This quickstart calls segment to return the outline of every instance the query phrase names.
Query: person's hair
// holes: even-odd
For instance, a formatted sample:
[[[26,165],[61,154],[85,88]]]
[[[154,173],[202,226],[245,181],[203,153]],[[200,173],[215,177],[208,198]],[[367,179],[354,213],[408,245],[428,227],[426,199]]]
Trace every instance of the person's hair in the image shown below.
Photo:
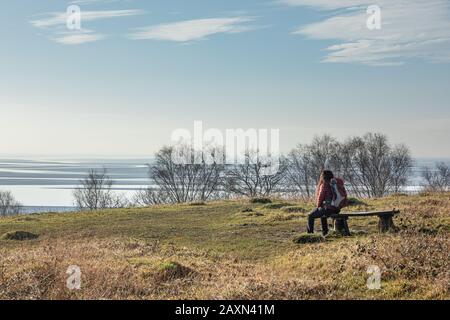
[[[316,189],[316,194],[319,190],[321,185],[325,183],[330,183],[330,182],[334,177],[334,175],[332,171],[328,170],[323,170],[319,178]],[[317,194],[316,195],[317,197]]]

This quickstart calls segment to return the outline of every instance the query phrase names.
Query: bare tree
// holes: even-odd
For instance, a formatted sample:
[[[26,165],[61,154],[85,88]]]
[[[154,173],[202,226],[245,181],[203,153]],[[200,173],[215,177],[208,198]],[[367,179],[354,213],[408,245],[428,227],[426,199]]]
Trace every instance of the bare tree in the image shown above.
[[[172,147],[165,147],[156,154],[155,162],[149,166],[149,173],[150,177],[158,189],[159,199],[162,194],[165,201],[172,203],[181,203],[195,201],[205,201],[212,198],[215,198],[220,191],[221,179],[224,168],[222,154],[219,149],[211,149],[206,153],[196,152],[189,146],[177,146],[176,148]],[[175,151],[179,157],[184,158],[183,162],[174,161],[174,155]]]
[[[75,202],[75,204],[79,209],[94,210],[109,208],[119,208],[126,207],[128,203],[124,196],[115,194],[112,189],[113,182],[107,174],[106,168],[101,171],[90,170],[84,179],[80,180],[80,186],[74,190],[73,195]]]
[[[391,153],[391,159],[392,175],[390,183],[391,191],[396,193],[400,192],[403,187],[407,185],[409,176],[413,163],[411,154],[409,148],[405,145],[402,144],[394,147]]]
[[[402,145],[392,148],[385,135],[376,133],[369,133],[361,137],[352,138],[348,140],[341,149],[343,158],[341,162],[345,172],[345,177],[352,187],[352,191],[358,196],[363,197],[380,197],[384,196],[390,192],[398,192],[402,187],[406,185],[412,162],[408,147]]]
[[[289,153],[287,157],[286,178],[285,182],[290,186],[289,191],[293,188],[297,193],[303,196],[310,197],[314,194],[316,184],[322,170],[327,169],[333,170],[336,174],[340,174],[342,170],[342,158],[340,155],[341,144],[335,139],[328,135],[314,137],[312,143],[298,146]]]
[[[170,200],[167,194],[165,193],[160,189],[153,189],[149,187],[144,189],[140,190],[134,195],[133,200],[133,204],[137,205],[138,206],[149,206],[153,205],[160,204],[170,203]]]
[[[312,166],[311,178],[313,178],[314,182],[317,182],[321,172],[325,169],[333,170],[337,174],[341,174],[341,161],[339,153],[341,147],[339,142],[334,138],[329,135],[323,135],[314,137],[311,143],[307,148],[310,159]]]
[[[434,169],[430,169],[429,167],[424,168],[422,173],[422,177],[424,181],[423,188],[424,186],[424,190],[434,192],[444,192],[450,190],[450,166],[444,163],[436,163]]]
[[[277,164],[271,162],[278,159],[272,159],[270,156],[262,158],[257,156],[255,152],[247,151],[244,157],[245,163],[234,165],[227,170],[227,173],[225,185],[227,191],[233,194],[248,197],[269,196],[277,191],[277,187],[281,186],[283,180],[285,176],[286,168],[286,161],[283,159],[279,159],[281,161]],[[276,172],[270,169],[272,166],[277,168]]]
[[[292,192],[297,193],[302,196],[308,197],[308,198],[312,196],[314,185],[316,181],[311,177],[313,171],[312,166],[312,160],[309,156],[308,149],[306,146],[300,145],[298,147],[291,151],[288,155],[286,159],[287,162],[286,171],[285,188],[287,192]]]
[[[22,205],[17,201],[15,199],[10,191],[0,191],[0,216],[2,217],[20,214],[22,210]]]

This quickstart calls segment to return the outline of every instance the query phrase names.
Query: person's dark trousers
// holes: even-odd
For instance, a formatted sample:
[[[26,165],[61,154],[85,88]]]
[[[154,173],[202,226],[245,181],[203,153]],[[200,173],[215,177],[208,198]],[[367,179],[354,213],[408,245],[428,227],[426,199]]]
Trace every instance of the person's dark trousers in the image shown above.
[[[339,210],[328,209],[322,208],[316,208],[315,210],[310,213],[308,217],[307,232],[310,233],[314,233],[314,221],[319,218],[321,219],[322,231],[324,235],[328,234],[328,224],[327,219],[330,215],[339,213]]]

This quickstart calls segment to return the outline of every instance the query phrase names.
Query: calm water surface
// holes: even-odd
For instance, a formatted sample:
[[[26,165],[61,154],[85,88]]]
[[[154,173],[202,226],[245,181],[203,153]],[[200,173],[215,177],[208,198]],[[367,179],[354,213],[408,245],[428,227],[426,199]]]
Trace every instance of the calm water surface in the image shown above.
[[[19,201],[26,206],[35,208],[25,208],[29,211],[47,211],[51,209],[55,211],[69,211],[73,205],[72,193],[75,187],[83,177],[89,169],[107,169],[109,175],[114,181],[113,189],[129,196],[137,190],[149,184],[147,164],[152,160],[146,159],[123,159],[117,160],[111,159],[57,160],[35,159],[31,160],[25,159],[0,159],[0,190],[10,190]]]

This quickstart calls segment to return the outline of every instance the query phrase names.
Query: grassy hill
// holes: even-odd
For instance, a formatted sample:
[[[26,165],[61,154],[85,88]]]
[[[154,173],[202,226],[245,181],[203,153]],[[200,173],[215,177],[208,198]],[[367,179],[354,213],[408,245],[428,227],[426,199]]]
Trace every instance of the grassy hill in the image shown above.
[[[38,214],[0,219],[0,299],[220,299],[405,299],[411,298],[438,299],[449,299],[450,275],[450,194],[414,196],[393,196],[381,199],[366,200],[348,208],[348,211],[377,210],[397,208],[403,211],[394,221],[401,231],[394,234],[377,234],[377,218],[361,218],[349,220],[353,236],[344,238],[332,234],[325,239],[304,237],[307,212],[312,208],[312,204],[299,201],[275,201],[271,204],[253,204],[248,201],[223,201],[204,204],[154,206],[150,208],[122,209],[60,214]],[[67,268],[72,265],[80,266],[82,274],[81,289],[72,291],[66,288]],[[382,286],[380,290],[367,290],[367,267],[377,264],[382,272]],[[39,235],[37,239],[17,240],[14,231],[24,231]],[[317,239],[318,243],[302,243]]]

